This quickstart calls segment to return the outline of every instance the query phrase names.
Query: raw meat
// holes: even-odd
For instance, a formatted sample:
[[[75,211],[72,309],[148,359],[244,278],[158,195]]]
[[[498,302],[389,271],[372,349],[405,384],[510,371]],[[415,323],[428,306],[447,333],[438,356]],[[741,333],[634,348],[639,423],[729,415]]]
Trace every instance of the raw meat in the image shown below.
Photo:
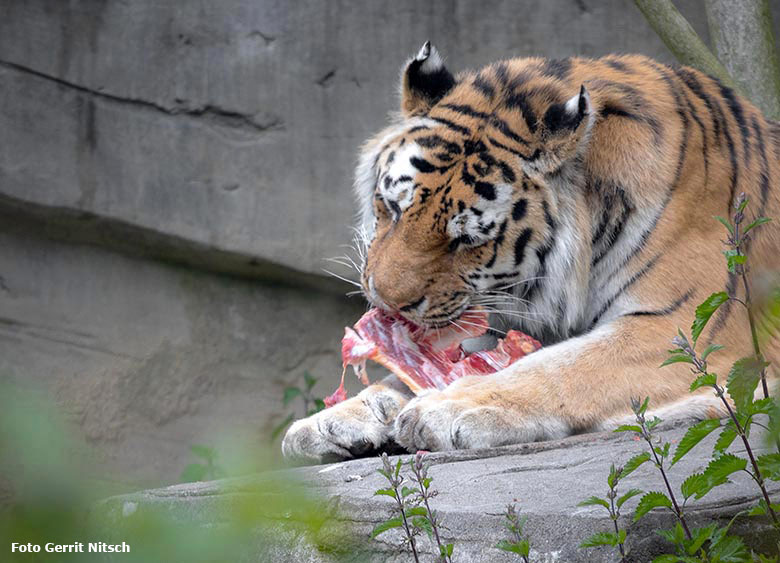
[[[495,373],[541,347],[540,343],[524,333],[512,330],[491,350],[466,354],[461,345],[463,340],[483,335],[488,329],[488,315],[483,312],[470,312],[463,315],[455,322],[443,328],[428,328],[419,326],[403,318],[375,308],[368,312],[351,328],[347,327],[342,342],[342,356],[344,368],[350,364],[364,384],[369,384],[365,368],[366,361],[370,359],[382,365],[395,374],[416,394],[431,388],[442,389],[460,377]],[[343,387],[344,373],[338,390],[325,400],[327,407],[347,398]]]

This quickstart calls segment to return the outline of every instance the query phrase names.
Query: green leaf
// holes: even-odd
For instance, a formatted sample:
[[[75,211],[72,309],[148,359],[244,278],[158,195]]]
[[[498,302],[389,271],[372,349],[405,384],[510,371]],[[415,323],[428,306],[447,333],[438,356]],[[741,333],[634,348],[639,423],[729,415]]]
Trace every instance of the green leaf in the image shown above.
[[[664,494],[660,492],[648,492],[641,498],[634,515],[633,522],[637,521],[651,510],[654,508],[661,507],[672,508],[672,504],[669,498]]]
[[[631,498],[635,496],[643,493],[643,491],[639,489],[631,489],[617,499],[616,503],[618,508],[621,508],[624,503]]]
[[[733,365],[729,374],[726,387],[729,393],[736,406],[738,411],[744,410],[749,404],[753,402],[754,393],[761,377],[762,370],[770,364],[761,360],[754,356],[749,356],[737,360]]]
[[[711,295],[701,304],[696,308],[694,321],[691,328],[691,335],[694,349],[698,339],[706,325],[712,316],[722,304],[729,300],[729,295],[725,292],[718,292]]]
[[[615,534],[607,532],[599,532],[592,535],[580,544],[580,548],[587,548],[601,546],[616,546],[618,542],[618,536]]]
[[[727,266],[730,273],[736,273],[736,266],[746,263],[746,256],[742,255],[738,250],[734,249],[723,251],[723,253],[727,260]]]
[[[710,560],[726,563],[741,563],[745,561],[750,561],[749,557],[749,553],[744,543],[739,537],[733,536],[724,536],[720,541],[714,542],[709,547],[709,552]]]
[[[401,492],[402,498],[404,498],[411,494],[417,493],[421,492],[416,488],[411,488],[406,486],[403,486]]]
[[[780,480],[780,453],[771,453],[762,455],[756,458],[756,462],[760,472],[764,478],[777,481]]]
[[[318,380],[314,377],[307,371],[304,371],[303,376],[305,385],[308,392],[314,387]]]
[[[374,496],[380,495],[389,496],[393,498],[395,498],[395,491],[392,489],[379,489],[374,492]]]
[[[695,498],[700,499],[715,487],[728,481],[728,476],[735,472],[746,468],[747,460],[738,457],[732,454],[724,453],[719,457],[712,460],[702,474],[705,482],[696,493]]]
[[[689,390],[692,392],[704,386],[714,386],[717,381],[717,375],[713,373],[706,373],[697,377],[692,383]]]
[[[720,216],[714,216],[714,218],[724,225],[732,236],[735,234],[733,226],[730,224],[728,220]]]
[[[429,537],[432,537],[433,529],[431,524],[427,517],[420,516],[413,518],[412,517],[411,522],[413,526],[426,532]]]
[[[326,407],[324,400],[320,398],[317,398],[313,399],[314,404],[314,408],[310,410],[310,415],[315,414],[320,411],[325,409]]]
[[[403,526],[403,521],[401,516],[397,516],[379,524],[374,527],[371,534],[371,539],[375,538],[379,535],[391,529],[396,528]]]
[[[681,491],[685,500],[703,489],[706,485],[707,481],[703,474],[699,473],[694,473],[684,480],[681,486]]]
[[[671,465],[676,463],[695,446],[702,440],[717,428],[720,428],[720,420],[716,419],[704,420],[690,427],[679,443],[672,458]]]
[[[274,442],[294,419],[294,414],[290,413],[284,420],[272,429],[271,434],[271,441]]]
[[[758,504],[751,509],[747,514],[749,516],[758,516],[765,515],[767,512],[766,507],[766,503],[764,499],[761,499]]]
[[[732,444],[734,440],[737,436],[737,433],[732,424],[731,426],[726,426],[721,433],[716,442],[714,448],[714,453],[722,453]]]
[[[287,406],[297,397],[302,395],[302,391],[297,387],[290,386],[285,388],[283,392],[283,405]]]
[[[686,539],[686,535],[684,530],[678,520],[675,526],[672,530],[656,530],[656,533],[661,536],[674,545],[678,546],[682,546]]]
[[[421,506],[412,507],[405,510],[404,513],[407,517],[420,516],[427,517],[427,513],[425,508]]]
[[[659,367],[664,367],[671,364],[678,363],[686,363],[693,364],[693,360],[689,355],[685,354],[674,354],[665,360]]]
[[[529,544],[528,540],[522,540],[518,542],[514,542],[505,540],[501,540],[496,544],[496,548],[523,556],[528,558],[529,550]]]
[[[607,481],[608,485],[610,489],[614,489],[616,485],[619,478],[619,474],[613,462],[611,465]]]
[[[625,529],[620,529],[618,535],[618,543],[621,544],[625,543],[627,533]]]
[[[772,220],[769,218],[763,217],[759,217],[750,223],[743,231],[743,235],[747,233],[754,228],[769,222]]]
[[[710,540],[717,527],[716,523],[709,526],[701,528],[696,528],[692,530],[692,540],[689,541],[685,541],[686,552],[690,555],[694,555],[702,546],[706,541]]]
[[[581,506],[598,505],[603,506],[608,509],[610,509],[610,504],[605,500],[595,496],[592,496],[585,500],[580,502],[577,506]]]
[[[639,467],[646,462],[650,460],[650,452],[643,452],[633,457],[626,462],[621,473],[621,479],[627,476],[634,471]]]
[[[726,348],[722,345],[714,344],[710,344],[712,345],[707,346],[701,356],[702,360],[706,360],[708,356],[712,353],[720,350]]]
[[[452,543],[448,544],[444,545],[446,546],[440,546],[440,554],[443,556],[451,557],[452,554],[454,549],[454,545],[455,544]]]
[[[749,415],[762,414],[772,415],[776,409],[775,401],[772,397],[765,398],[754,401],[745,408],[745,413]]]
[[[655,557],[652,561],[652,563],[677,563],[681,559],[676,555],[666,554]]]
[[[207,470],[207,466],[199,463],[192,463],[187,465],[180,475],[180,482],[185,483],[196,482],[204,480]]]
[[[640,434],[642,433],[641,427],[637,425],[621,425],[614,430],[615,433],[622,432],[634,432]]]
[[[215,449],[207,446],[201,445],[192,445],[190,449],[193,454],[198,457],[207,461],[214,461],[217,456]]]
[[[639,408],[638,413],[640,414],[644,414],[647,410],[649,403],[649,396],[647,396]]]

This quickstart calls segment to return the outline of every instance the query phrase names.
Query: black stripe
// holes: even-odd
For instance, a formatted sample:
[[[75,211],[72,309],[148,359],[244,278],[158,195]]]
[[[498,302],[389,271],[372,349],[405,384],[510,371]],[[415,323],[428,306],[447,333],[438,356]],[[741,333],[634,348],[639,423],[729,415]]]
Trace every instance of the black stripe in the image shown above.
[[[426,173],[430,173],[436,171],[438,168],[426,160],[418,157],[411,157],[410,162],[415,168],[421,172]]]
[[[496,192],[495,187],[491,184],[487,182],[481,181],[477,181],[474,186],[474,189],[477,195],[491,201],[496,199]]]
[[[717,83],[721,93],[724,98],[736,121],[742,138],[743,150],[743,158],[745,161],[745,165],[749,167],[751,158],[750,143],[749,139],[750,135],[750,131],[745,118],[744,112],[739,100],[732,89],[724,85],[718,81]]]
[[[765,211],[770,189],[770,181],[769,176],[770,174],[768,160],[766,153],[766,149],[763,136],[759,122],[755,115],[752,118],[752,125],[755,136],[759,154],[761,158],[760,179],[760,191],[761,201],[757,215],[758,217],[762,217]]]
[[[492,84],[491,85],[483,74],[479,74],[473,81],[473,86],[484,95],[489,98],[493,98],[495,94],[495,90]]]
[[[509,138],[516,142],[529,147],[529,142],[513,131],[505,121],[497,117],[493,117],[491,120],[491,124],[502,133]]]
[[[486,119],[490,117],[490,114],[483,112],[479,111],[468,105],[464,104],[454,104],[449,103],[445,104],[441,104],[439,107],[445,108],[458,113],[479,119]]]
[[[513,204],[512,217],[513,220],[518,221],[524,218],[526,214],[527,210],[527,199],[520,199]]]
[[[516,181],[516,175],[513,169],[505,162],[501,160],[498,160],[497,163],[501,170],[503,181],[512,184]]]
[[[570,58],[565,58],[563,59],[551,59],[546,61],[541,68],[541,73],[544,75],[566,81],[571,71],[572,64]]]
[[[416,301],[405,306],[400,307],[398,311],[405,312],[415,309],[421,305],[425,299],[425,296],[422,296]]]
[[[415,139],[416,143],[426,148],[432,148],[443,147],[447,152],[451,153],[460,154],[462,151],[461,147],[456,143],[450,142],[437,135],[433,135],[425,136]]]
[[[485,265],[486,268],[492,268],[497,258],[497,254],[499,246],[504,243],[506,229],[508,221],[504,220],[499,228],[498,234],[493,242],[493,254],[490,260]]]
[[[660,257],[660,255],[657,255],[648,262],[636,273],[627,281],[626,281],[614,295],[610,297],[602,308],[592,321],[589,330],[596,326],[601,318],[611,307],[618,298],[628,289],[652,269]]]
[[[630,313],[624,316],[661,316],[668,315],[676,311],[694,295],[694,288],[691,288],[682,296],[675,301],[670,305],[662,309],[647,311],[637,311]]]
[[[471,131],[467,128],[463,126],[456,124],[449,120],[443,118],[437,117],[431,117],[431,119],[447,127],[452,130],[463,134],[469,136],[471,135]]]
[[[532,229],[526,227],[521,233],[518,237],[515,242],[514,249],[514,262],[515,266],[520,265],[524,259],[525,249],[533,233]]]

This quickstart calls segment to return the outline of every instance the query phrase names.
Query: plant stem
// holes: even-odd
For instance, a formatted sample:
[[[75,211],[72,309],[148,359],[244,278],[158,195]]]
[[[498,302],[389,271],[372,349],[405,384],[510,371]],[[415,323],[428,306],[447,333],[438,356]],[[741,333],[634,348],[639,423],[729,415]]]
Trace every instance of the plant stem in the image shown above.
[[[412,551],[415,563],[419,563],[419,557],[416,549],[416,545],[407,520],[404,509],[404,506],[396,484],[394,482],[393,489],[395,494],[395,498],[401,514],[404,529]]]
[[[618,516],[619,516],[615,508],[615,490],[614,487],[611,491],[610,499],[611,507],[610,514],[612,518],[614,526],[616,537],[619,537]],[[626,556],[623,542],[618,542],[618,545],[621,556],[621,563],[626,563]]]
[[[442,558],[446,561],[451,563],[451,558],[446,555],[446,551],[443,546],[440,537],[436,517],[431,509],[428,501],[429,497],[429,489],[425,485],[424,481],[426,476],[423,469],[421,457],[418,457],[411,463],[415,482],[416,481],[420,488],[420,495],[424,503],[435,540]]]
[[[714,386],[716,393],[726,407],[730,417],[734,423],[738,434],[742,440],[754,471],[753,475],[755,480],[761,491],[767,506],[767,510],[771,517],[776,528],[780,527],[780,521],[772,508],[768,493],[767,493],[763,478],[761,474],[754,456],[753,452],[746,434],[724,394],[723,388],[716,384]]]
[[[640,421],[643,432],[642,433],[644,439],[646,440],[655,459],[656,464],[663,478],[671,501],[674,507],[674,511],[684,530],[688,539],[692,539],[692,535],[684,518],[683,513],[678,504],[665,472],[662,461],[659,458],[653,446],[650,434],[649,433],[646,428],[644,419],[643,417]]]

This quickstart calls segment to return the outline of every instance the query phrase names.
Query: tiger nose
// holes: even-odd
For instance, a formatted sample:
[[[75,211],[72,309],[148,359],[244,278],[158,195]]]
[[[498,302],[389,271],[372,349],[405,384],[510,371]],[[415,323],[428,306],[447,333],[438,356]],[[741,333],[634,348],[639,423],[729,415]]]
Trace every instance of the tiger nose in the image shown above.
[[[414,312],[419,315],[423,314],[427,306],[427,300],[424,296],[420,298],[419,293],[410,293],[409,289],[418,289],[411,285],[407,285],[407,292],[400,286],[408,284],[389,284],[386,286],[380,283],[378,287],[374,275],[370,275],[367,281],[369,297],[378,306],[382,308],[389,309],[401,312]],[[414,297],[409,297],[409,295],[414,295]]]

